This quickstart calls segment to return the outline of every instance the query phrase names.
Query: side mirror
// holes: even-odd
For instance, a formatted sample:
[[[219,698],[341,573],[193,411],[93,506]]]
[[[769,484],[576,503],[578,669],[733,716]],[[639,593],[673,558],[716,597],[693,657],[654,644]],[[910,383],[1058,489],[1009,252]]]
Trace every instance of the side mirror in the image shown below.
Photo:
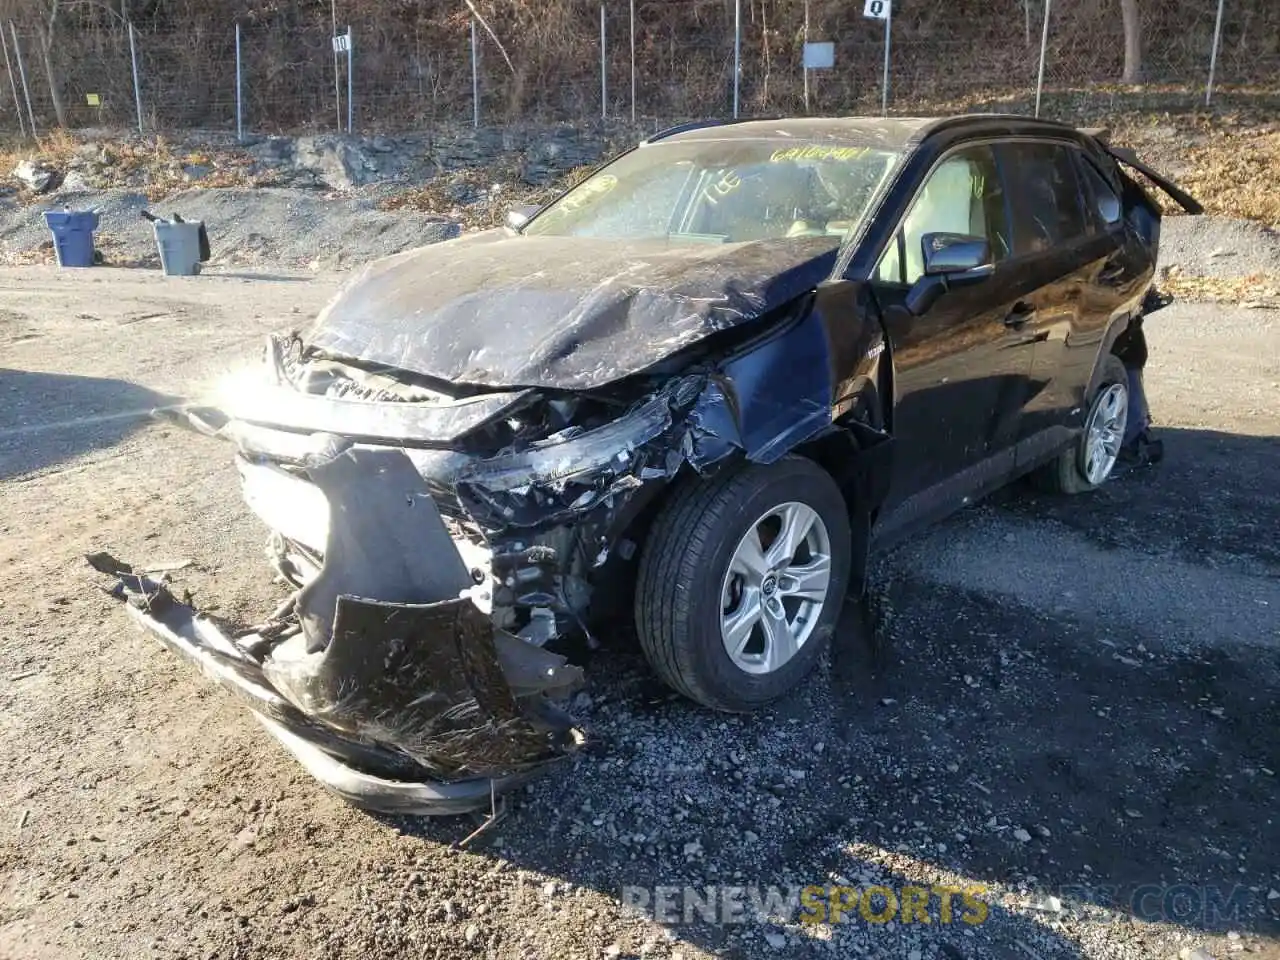
[[[924,271],[926,275],[953,277],[958,274],[968,274],[988,268],[979,276],[987,276],[993,267],[990,245],[987,239],[981,237],[950,233],[927,233],[922,238]]]
[[[981,237],[952,233],[927,233],[921,238],[924,272],[907,294],[905,306],[914,315],[921,315],[932,306],[943,293],[953,287],[979,281],[991,275],[994,267],[989,241]]]
[[[537,212],[539,208],[537,205],[520,205],[509,210],[506,216],[506,222],[507,226],[514,230],[519,230],[525,226]]]

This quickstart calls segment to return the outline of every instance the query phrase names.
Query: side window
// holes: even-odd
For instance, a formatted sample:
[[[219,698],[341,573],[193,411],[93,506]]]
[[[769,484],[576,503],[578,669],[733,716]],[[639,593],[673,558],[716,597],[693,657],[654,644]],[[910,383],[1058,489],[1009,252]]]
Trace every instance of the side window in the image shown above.
[[[990,242],[993,258],[997,262],[1009,256],[1011,250],[1003,189],[991,147],[977,146],[964,149],[951,155],[932,171],[881,259],[875,274],[881,282],[913,284],[924,272],[923,238],[926,234],[941,232],[983,237]]]
[[[1123,219],[1123,208],[1120,198],[1095,165],[1088,159],[1081,157],[1079,166],[1083,173],[1083,177],[1093,209],[1099,221],[1108,228],[1117,224]]]
[[[1014,214],[1014,251],[1016,255],[1032,254],[1070,243],[1086,235],[1087,229],[1074,167],[1067,147],[1045,143],[1011,143],[1004,147]]]

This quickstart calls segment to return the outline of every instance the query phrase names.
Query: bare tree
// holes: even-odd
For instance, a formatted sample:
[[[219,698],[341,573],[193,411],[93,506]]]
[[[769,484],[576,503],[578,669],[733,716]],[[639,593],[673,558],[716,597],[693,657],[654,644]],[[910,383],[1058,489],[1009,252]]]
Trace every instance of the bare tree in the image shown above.
[[[1124,64],[1122,82],[1129,83],[1139,83],[1142,77],[1142,55],[1140,14],[1137,0],[1120,0],[1124,37]]]
[[[50,90],[50,95],[58,126],[67,127],[66,110],[62,95],[61,79],[53,63],[53,51],[61,16],[63,12],[61,0],[44,0],[40,17],[37,22],[42,57]]]

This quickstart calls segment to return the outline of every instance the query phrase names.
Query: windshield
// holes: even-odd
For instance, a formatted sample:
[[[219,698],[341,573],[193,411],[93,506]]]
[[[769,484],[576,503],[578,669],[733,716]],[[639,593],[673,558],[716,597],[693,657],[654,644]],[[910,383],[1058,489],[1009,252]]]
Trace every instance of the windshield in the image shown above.
[[[530,235],[640,239],[665,238],[679,242],[729,242],[822,236],[843,237],[861,223],[877,190],[892,169],[899,155],[898,151],[825,141],[808,143],[784,138],[738,138],[713,141],[676,141],[646,145],[624,155],[583,182],[534,218],[523,231]]]

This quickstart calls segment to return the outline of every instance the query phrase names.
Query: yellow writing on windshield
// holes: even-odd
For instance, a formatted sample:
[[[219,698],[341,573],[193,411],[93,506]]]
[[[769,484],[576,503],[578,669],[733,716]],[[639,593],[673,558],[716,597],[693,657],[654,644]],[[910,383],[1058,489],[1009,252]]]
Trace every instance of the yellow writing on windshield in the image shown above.
[[[866,155],[870,152],[869,148],[861,147],[838,147],[810,145],[778,149],[770,157],[770,162],[782,162],[804,160],[829,160],[850,161],[858,159]]]

